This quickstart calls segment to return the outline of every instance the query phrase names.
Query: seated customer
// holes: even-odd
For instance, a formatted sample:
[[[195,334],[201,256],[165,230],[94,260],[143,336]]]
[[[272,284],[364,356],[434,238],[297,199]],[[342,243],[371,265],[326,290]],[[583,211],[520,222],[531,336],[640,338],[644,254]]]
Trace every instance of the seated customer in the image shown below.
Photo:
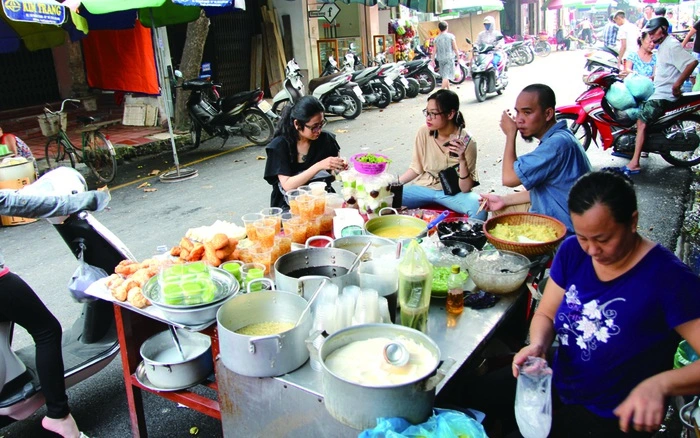
[[[16,156],[20,156],[25,158],[29,160],[34,160],[35,173],[36,173],[38,177],[38,169],[37,164],[31,151],[28,145],[22,140],[18,137],[13,134],[4,133],[2,127],[0,127],[0,145],[6,145],[10,153]]]
[[[591,165],[582,146],[567,127],[566,121],[555,121],[555,94],[551,88],[542,84],[534,84],[524,88],[516,100],[515,117],[508,110],[503,113],[501,120],[501,129],[506,135],[506,140],[502,163],[502,183],[508,187],[516,187],[522,184],[527,190],[502,196],[493,194],[482,194],[482,198],[487,200],[486,209],[493,211],[510,209],[516,211],[527,210],[553,217],[564,223],[570,233],[574,232],[567,206],[567,200],[570,189],[577,179],[591,170]],[[516,139],[518,131],[527,143],[536,138],[541,142],[532,152],[518,156],[516,152]]]
[[[418,129],[416,136],[410,167],[398,178],[403,185],[415,180],[413,185],[406,185],[403,189],[403,205],[409,208],[418,208],[435,203],[462,214],[483,219],[487,218],[485,211],[476,216],[479,205],[479,196],[471,191],[478,183],[476,166],[477,156],[477,143],[465,130],[465,121],[459,109],[459,98],[456,93],[448,90],[440,90],[429,96],[426,107],[423,112],[426,118],[426,124]],[[458,164],[457,171],[461,193],[454,195],[445,195],[438,175],[440,171]]]
[[[264,176],[265,180],[273,186],[270,207],[279,207],[288,211],[289,207],[284,196],[286,192],[307,184],[314,180],[325,180],[327,184],[327,191],[333,191],[330,185],[334,178],[329,172],[344,170],[347,166],[344,160],[339,157],[340,148],[336,140],[335,135],[322,130],[326,123],[324,116],[325,109],[321,102],[313,96],[304,96],[294,105],[285,109],[276,129],[273,140],[266,146],[267,159]]]

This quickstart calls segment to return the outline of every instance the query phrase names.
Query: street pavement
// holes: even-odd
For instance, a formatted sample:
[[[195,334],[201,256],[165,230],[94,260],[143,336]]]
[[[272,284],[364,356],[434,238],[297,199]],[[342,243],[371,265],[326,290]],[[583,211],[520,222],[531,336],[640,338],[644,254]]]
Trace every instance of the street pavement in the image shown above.
[[[138,259],[152,256],[159,245],[175,245],[189,228],[212,224],[216,219],[239,222],[242,215],[268,206],[270,187],[262,178],[265,162],[265,153],[263,147],[247,146],[245,139],[232,139],[221,149],[221,139],[212,139],[196,150],[182,150],[178,157],[183,166],[197,169],[199,177],[182,182],[163,183],[148,174],[155,170],[162,171],[173,165],[173,157],[168,153],[127,163],[119,167],[117,179],[111,188],[112,198],[110,209],[94,215],[124,242]],[[531,65],[510,69],[510,85],[501,96],[490,95],[484,103],[476,103],[472,81],[452,88],[459,94],[468,129],[478,144],[479,192],[507,193],[512,190],[501,186],[501,157],[505,140],[498,123],[503,110],[513,107],[517,95],[524,86],[537,82],[547,83],[555,90],[559,104],[571,103],[585,88],[581,80],[584,61],[582,51],[552,52],[549,57],[536,59]],[[69,326],[78,315],[81,306],[70,301],[65,287],[77,264],[63,242],[48,223],[41,221],[18,227],[1,228],[2,248],[8,265],[32,286],[65,327]],[[408,166],[415,132],[424,121],[421,113],[427,96],[420,96],[391,105],[383,110],[368,108],[357,120],[331,119],[326,129],[336,134],[343,156],[348,157],[361,151],[383,153],[392,159],[390,171],[401,174]],[[640,231],[674,251],[689,190],[691,172],[687,169],[674,168],[655,155],[642,161],[643,173],[633,176],[640,198]],[[129,421],[120,362],[118,357],[109,367],[68,391],[74,417],[83,431],[91,437],[130,437]],[[220,422],[147,393],[144,397],[149,435],[153,437],[188,437],[192,426],[199,428],[199,437],[221,437]],[[43,409],[27,420],[10,425],[0,432],[3,437],[46,437],[39,422],[45,412]],[[627,162],[592,146],[588,154],[595,168],[623,165]],[[23,330],[18,330],[14,346],[28,345],[30,339]],[[519,141],[517,149],[520,155],[536,146]]]

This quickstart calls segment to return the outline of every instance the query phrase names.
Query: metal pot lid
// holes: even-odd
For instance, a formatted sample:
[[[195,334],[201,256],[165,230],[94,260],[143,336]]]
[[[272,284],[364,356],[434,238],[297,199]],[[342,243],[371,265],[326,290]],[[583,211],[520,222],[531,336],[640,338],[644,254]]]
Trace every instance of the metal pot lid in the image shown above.
[[[239,283],[231,273],[220,268],[210,267],[209,271],[212,281],[216,287],[213,300],[207,302],[193,305],[183,304],[173,305],[175,304],[167,304],[163,302],[163,296],[159,279],[157,275],[148,280],[144,286],[142,291],[144,296],[151,301],[151,303],[157,307],[176,310],[199,309],[205,308],[223,301],[238,293],[240,288]]]

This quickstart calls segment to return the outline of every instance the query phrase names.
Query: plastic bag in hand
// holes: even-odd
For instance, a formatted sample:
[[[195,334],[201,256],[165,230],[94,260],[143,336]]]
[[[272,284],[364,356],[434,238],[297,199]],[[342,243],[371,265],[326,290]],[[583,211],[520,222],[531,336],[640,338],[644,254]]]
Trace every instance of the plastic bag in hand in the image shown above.
[[[551,388],[552,370],[548,366],[546,360],[538,357],[529,357],[519,369],[519,375],[517,380],[515,406],[515,416],[520,432],[524,438],[546,438],[550,431],[552,419],[552,407]]]

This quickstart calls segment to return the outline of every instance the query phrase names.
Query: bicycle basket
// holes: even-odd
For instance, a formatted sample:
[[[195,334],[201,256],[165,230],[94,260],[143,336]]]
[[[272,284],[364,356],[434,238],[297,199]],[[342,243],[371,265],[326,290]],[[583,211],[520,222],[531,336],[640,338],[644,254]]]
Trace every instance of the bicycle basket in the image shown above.
[[[37,117],[42,134],[47,137],[55,136],[59,130],[59,121],[60,123],[60,128],[66,131],[67,127],[67,113],[63,112],[64,113],[60,113],[60,118],[58,114],[45,113]]]

